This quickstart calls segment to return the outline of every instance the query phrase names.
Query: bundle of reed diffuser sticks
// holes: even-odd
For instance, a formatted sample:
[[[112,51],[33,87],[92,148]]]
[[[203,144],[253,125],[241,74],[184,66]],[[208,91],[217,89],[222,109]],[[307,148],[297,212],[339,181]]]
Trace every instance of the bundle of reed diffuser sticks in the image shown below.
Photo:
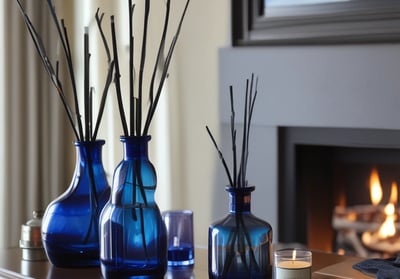
[[[122,99],[120,80],[120,72],[116,37],[114,17],[111,17],[112,43],[114,55],[115,67],[115,84],[118,104],[123,130],[124,136],[143,136],[148,135],[150,126],[156,110],[165,81],[168,75],[168,70],[172,57],[181,29],[182,25],[190,0],[187,0],[182,13],[175,33],[169,46],[167,54],[164,59],[164,52],[166,45],[167,30],[169,25],[171,0],[165,0],[165,7],[166,5],[164,24],[156,58],[153,66],[148,66],[153,68],[149,86],[147,114],[145,111],[144,105],[145,101],[144,86],[144,74],[146,65],[147,43],[149,18],[150,10],[150,0],[144,0],[144,17],[138,77],[138,91],[135,97],[134,86],[134,75],[135,71],[134,60],[134,47],[135,37],[133,33],[133,20],[135,5],[129,0],[129,90],[129,129],[128,122],[126,118],[124,105]],[[156,78],[158,70],[160,73],[157,85]]]
[[[85,26],[84,33],[84,123],[82,123],[75,75],[74,71],[73,58],[72,52],[70,46],[67,28],[63,19],[59,20],[52,0],[47,0],[48,6],[54,23],[58,33],[58,39],[60,40],[67,64],[67,68],[72,88],[74,113],[70,105],[67,100],[67,95],[64,91],[64,87],[59,76],[59,71],[60,63],[58,59],[54,65],[48,55],[41,38],[26,12],[20,0],[16,0],[22,14],[26,26],[33,40],[35,46],[52,83],[55,87],[57,91],[77,141],[95,141],[97,136],[103,113],[109,88],[112,82],[112,76],[114,67],[114,63],[111,59],[109,48],[102,27],[102,20],[105,13],[99,14],[99,8],[96,12],[95,17],[98,28],[101,35],[104,46],[107,56],[108,67],[106,80],[104,86],[98,113],[94,128],[93,127],[93,96],[94,88],[90,86],[89,73],[90,69],[89,65],[90,60],[89,43],[89,28]]]
[[[237,157],[237,145],[236,141],[237,131],[235,125],[235,113],[233,91],[233,86],[230,86],[230,95],[231,115],[230,119],[232,158],[232,173],[229,168],[223,155],[217,143],[208,126],[206,126],[207,131],[217,151],[226,173],[230,187],[237,188],[248,187],[248,182],[246,178],[247,165],[249,153],[249,148],[250,130],[254,106],[257,95],[258,77],[254,82],[254,74],[252,74],[250,80],[246,79],[245,101],[245,105],[243,119],[243,124],[242,143],[239,163]]]

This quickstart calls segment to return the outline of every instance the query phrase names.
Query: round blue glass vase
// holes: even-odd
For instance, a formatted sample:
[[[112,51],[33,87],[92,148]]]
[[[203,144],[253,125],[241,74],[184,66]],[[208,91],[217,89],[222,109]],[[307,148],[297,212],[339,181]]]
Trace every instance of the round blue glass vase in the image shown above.
[[[154,199],[157,181],[155,169],[148,157],[148,143],[151,138],[150,136],[132,136],[126,137],[122,136],[121,141],[123,145],[123,159],[116,168],[113,179],[111,199],[102,212],[100,223],[100,249],[101,270],[104,278],[163,278],[167,268],[167,245],[166,228],[159,209]]]
[[[75,142],[77,156],[75,170],[72,181],[68,189],[60,196],[49,204],[43,217],[42,224],[42,240],[47,255],[51,263],[56,266],[65,267],[99,266],[99,235],[98,224],[101,211],[109,199],[111,189],[108,183],[102,160],[102,147],[105,143],[104,139],[95,141]]]
[[[214,223],[209,227],[208,244],[208,264],[209,278],[217,279],[246,279],[271,278],[272,274],[272,253],[272,228],[270,224],[258,218],[251,213],[251,193],[256,187],[227,187],[226,189],[229,193],[230,200],[229,207],[229,214],[221,220]]]

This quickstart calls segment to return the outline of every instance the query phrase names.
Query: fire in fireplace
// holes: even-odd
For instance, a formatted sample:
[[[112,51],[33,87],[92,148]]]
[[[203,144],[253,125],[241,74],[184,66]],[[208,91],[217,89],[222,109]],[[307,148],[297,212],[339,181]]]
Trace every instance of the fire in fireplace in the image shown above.
[[[384,202],[382,185],[380,181],[378,169],[374,167],[371,171],[369,182],[370,204],[367,203],[358,205],[350,206],[343,204],[337,205],[334,210],[332,220],[332,224],[336,234],[336,252],[343,254],[353,254],[365,257],[392,256],[400,250],[400,237],[397,226],[396,221],[399,214],[398,205],[398,183],[392,180],[390,191],[390,196],[388,201]]]
[[[400,237],[397,219],[399,215],[398,204],[398,185],[396,182],[392,182],[390,196],[388,203],[382,208],[378,202],[381,196],[380,193],[379,185],[377,184],[375,192],[371,187],[371,196],[376,202],[375,208],[378,214],[376,214],[378,218],[372,219],[371,226],[375,223],[379,226],[378,230],[370,226],[369,230],[365,230],[362,234],[361,238],[364,245],[368,250],[366,249],[367,256],[369,255],[368,251],[369,250],[379,252],[384,256],[395,256],[400,250]],[[382,223],[382,217],[384,218]]]
[[[379,173],[382,196],[378,207],[381,207],[390,200],[391,186],[393,181],[398,183],[400,179],[400,131],[389,130],[334,128],[285,127],[279,129],[279,212],[278,216],[279,228],[278,240],[283,243],[294,242],[306,245],[310,248],[333,252],[340,248],[337,242],[337,232],[332,224],[333,216],[338,208],[363,206],[374,207],[371,203],[370,194],[370,184],[371,170],[376,169]]]

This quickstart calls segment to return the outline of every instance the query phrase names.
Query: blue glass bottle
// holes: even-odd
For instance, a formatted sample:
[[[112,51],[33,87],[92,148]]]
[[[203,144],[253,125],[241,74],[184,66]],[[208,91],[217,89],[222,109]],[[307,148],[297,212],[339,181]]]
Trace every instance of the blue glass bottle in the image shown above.
[[[230,213],[223,219],[216,222],[209,227],[208,246],[208,264],[209,278],[217,279],[252,279],[271,278],[272,274],[271,260],[272,238],[272,228],[268,223],[254,216],[251,212],[251,193],[256,187],[228,187],[225,189],[229,192],[230,202]]]
[[[156,173],[154,167],[148,158],[148,143],[151,136],[133,136],[129,137],[121,137],[124,151],[124,158],[116,168],[113,179],[111,200],[102,211],[100,223],[100,235],[101,241],[100,248],[101,270],[104,278],[163,278],[167,268],[167,245],[166,228],[159,209],[154,199],[156,187]]]
[[[111,189],[108,183],[105,171],[102,162],[102,147],[106,141],[98,140],[89,142],[75,142],[77,154],[76,165],[72,181],[68,189],[60,196],[49,204],[43,217],[42,224],[42,239],[46,253],[51,263],[56,266],[63,267],[99,266],[99,237],[98,224],[101,211],[109,199]]]

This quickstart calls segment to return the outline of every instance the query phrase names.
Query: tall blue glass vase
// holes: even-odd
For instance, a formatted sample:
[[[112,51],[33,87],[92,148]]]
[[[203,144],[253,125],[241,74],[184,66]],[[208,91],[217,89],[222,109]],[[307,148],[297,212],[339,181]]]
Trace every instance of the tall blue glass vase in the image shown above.
[[[98,224],[101,211],[109,199],[111,189],[108,183],[105,171],[102,162],[102,147],[105,143],[104,139],[91,142],[75,142],[77,158],[75,170],[72,181],[68,189],[60,196],[49,204],[43,217],[42,224],[42,239],[46,253],[51,263],[56,266],[63,267],[99,266],[99,235]]]
[[[270,224],[258,218],[251,213],[251,193],[256,187],[242,187],[238,188],[230,187],[225,188],[229,193],[230,202],[229,205],[229,214],[221,220],[216,222],[209,227],[208,246],[208,263],[209,279],[259,279],[271,278],[272,274],[271,260],[272,246],[272,229]]]
[[[110,201],[102,211],[100,223],[101,251],[100,255],[102,275],[106,278],[163,278],[167,268],[167,247],[166,228],[159,209],[154,199],[156,187],[156,172],[148,157],[148,143],[151,136],[133,136],[131,137],[121,137],[124,151],[122,160],[115,170],[112,188],[112,196]]]

